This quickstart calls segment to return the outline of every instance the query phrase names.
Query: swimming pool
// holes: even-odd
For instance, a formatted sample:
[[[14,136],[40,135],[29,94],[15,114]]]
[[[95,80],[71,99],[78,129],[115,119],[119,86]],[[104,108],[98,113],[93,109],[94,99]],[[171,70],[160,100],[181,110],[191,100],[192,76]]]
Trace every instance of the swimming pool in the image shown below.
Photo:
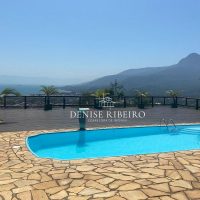
[[[154,126],[148,127],[121,128],[103,129],[79,131],[63,132],[55,133],[41,134],[34,136],[29,136],[26,140],[26,144],[31,152],[38,157],[45,158],[51,158],[63,160],[94,158],[105,157],[144,154],[176,151],[183,150],[189,150],[200,149],[200,125],[180,125],[175,129],[169,126],[169,130],[165,127]]]

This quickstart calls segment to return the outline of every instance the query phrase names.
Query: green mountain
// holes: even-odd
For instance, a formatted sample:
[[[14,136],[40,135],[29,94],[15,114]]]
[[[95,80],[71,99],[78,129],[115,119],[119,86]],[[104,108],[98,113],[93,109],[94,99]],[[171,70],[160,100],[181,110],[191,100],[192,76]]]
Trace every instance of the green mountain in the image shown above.
[[[130,95],[134,93],[135,90],[145,90],[149,92],[153,95],[164,95],[166,90],[172,89],[180,91],[182,95],[191,96],[200,96],[200,55],[196,53],[193,53],[182,59],[176,64],[170,66],[160,67],[156,67],[136,69],[129,69],[117,74],[113,75],[105,76],[95,80],[81,84],[68,86],[63,87],[64,89],[79,92],[93,91],[99,88],[105,88],[110,86],[110,83],[116,80],[124,86],[126,93]]]

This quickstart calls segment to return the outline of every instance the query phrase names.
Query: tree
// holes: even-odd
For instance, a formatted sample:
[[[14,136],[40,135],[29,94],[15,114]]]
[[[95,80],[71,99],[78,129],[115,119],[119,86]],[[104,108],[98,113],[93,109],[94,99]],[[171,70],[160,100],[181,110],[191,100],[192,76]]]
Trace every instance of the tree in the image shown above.
[[[109,93],[114,96],[124,96],[124,89],[122,85],[117,82],[117,80],[115,80],[114,84],[112,81],[111,83],[110,90],[109,88]]]
[[[141,97],[141,96],[144,97],[148,97],[149,95],[150,94],[146,91],[144,91],[136,90],[136,96]]]
[[[165,92],[168,94],[171,98],[172,96],[173,102],[171,106],[174,108],[177,108],[177,97],[179,94],[179,92],[174,90],[169,90]]]
[[[99,89],[95,91],[92,95],[93,96],[98,97],[96,98],[101,98],[107,96],[109,94],[109,90],[107,89]]]
[[[145,106],[146,105],[149,103],[149,98],[148,100],[149,93],[146,91],[136,90],[136,95],[138,102],[138,107],[143,109]]]
[[[16,90],[12,88],[6,88],[1,92],[1,96],[6,96],[10,95],[21,96],[20,92],[19,92]]]
[[[50,96],[55,95],[59,93],[56,87],[54,86],[41,86],[41,90],[39,90],[47,96]]]

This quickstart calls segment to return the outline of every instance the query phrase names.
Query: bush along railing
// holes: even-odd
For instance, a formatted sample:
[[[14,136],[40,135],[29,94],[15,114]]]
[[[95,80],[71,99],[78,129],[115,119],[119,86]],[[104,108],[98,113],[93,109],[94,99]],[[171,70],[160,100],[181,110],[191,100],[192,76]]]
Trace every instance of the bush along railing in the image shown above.
[[[45,110],[50,110],[53,108],[59,107],[64,109],[67,107],[90,107],[94,108],[101,109],[101,106],[99,106],[99,99],[93,96],[5,96],[0,98],[0,108],[25,108],[23,109],[31,108],[42,108]],[[181,106],[194,108],[198,110],[200,107],[200,99],[196,98],[188,97],[181,97],[159,96],[146,96],[148,97],[140,96],[125,96],[121,97],[117,96],[113,96],[112,99],[114,107],[137,107],[141,109],[148,107],[152,107],[162,105],[167,105],[173,107],[171,108],[176,108]]]

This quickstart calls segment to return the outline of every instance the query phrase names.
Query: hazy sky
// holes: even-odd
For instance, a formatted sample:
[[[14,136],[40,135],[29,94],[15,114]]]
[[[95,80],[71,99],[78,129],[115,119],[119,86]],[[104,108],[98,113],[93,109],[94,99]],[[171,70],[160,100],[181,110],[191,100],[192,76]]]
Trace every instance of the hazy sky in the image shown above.
[[[168,65],[176,63],[181,58],[192,52],[200,53],[200,0],[70,0],[18,0],[0,0],[0,75],[42,76],[65,79],[66,84],[76,82],[93,79],[100,76],[119,72],[129,68],[133,68]]]

